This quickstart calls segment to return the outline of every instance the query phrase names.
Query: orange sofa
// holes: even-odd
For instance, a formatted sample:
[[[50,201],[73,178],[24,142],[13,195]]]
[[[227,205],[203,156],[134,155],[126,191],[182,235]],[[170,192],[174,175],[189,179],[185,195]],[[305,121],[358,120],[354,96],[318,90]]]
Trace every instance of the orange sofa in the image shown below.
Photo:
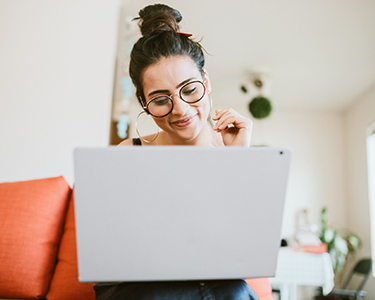
[[[0,300],[7,299],[37,299],[60,300],[85,300],[95,299],[95,294],[92,286],[78,282],[73,196],[72,190],[63,177],[58,177],[18,182],[0,183]],[[271,287],[267,278],[246,280],[262,300],[272,300]]]

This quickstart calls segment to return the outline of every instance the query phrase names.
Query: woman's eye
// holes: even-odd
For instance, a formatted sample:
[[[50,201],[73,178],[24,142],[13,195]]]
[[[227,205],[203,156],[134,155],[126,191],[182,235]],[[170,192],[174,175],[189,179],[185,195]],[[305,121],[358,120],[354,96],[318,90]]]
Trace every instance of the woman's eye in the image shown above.
[[[165,97],[161,97],[163,98],[159,98],[152,101],[153,104],[156,105],[160,106],[168,104],[169,100],[169,98]]]
[[[183,91],[184,96],[185,95],[189,95],[193,94],[196,90],[196,87],[192,88],[191,88]]]

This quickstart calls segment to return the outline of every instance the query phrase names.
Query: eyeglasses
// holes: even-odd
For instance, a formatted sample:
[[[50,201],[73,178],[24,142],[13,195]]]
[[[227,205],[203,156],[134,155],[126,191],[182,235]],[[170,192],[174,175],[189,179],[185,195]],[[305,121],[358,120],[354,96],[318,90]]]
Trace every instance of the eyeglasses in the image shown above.
[[[172,97],[177,94],[173,94],[169,95],[160,95],[153,98],[142,108],[153,116],[159,118],[167,116],[173,109],[173,101]],[[196,80],[198,81],[192,81],[185,84],[179,89],[178,95],[180,99],[187,103],[191,104],[195,103],[199,101],[204,97],[206,90],[205,84],[203,82]]]

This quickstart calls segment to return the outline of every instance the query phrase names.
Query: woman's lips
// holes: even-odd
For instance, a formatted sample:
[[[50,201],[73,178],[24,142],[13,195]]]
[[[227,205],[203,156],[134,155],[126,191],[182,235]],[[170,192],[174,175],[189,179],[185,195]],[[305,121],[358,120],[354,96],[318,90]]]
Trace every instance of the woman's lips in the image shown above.
[[[191,124],[194,120],[196,116],[197,115],[192,115],[194,116],[190,116],[190,117],[178,120],[179,121],[172,122],[173,125],[180,127],[185,127]]]

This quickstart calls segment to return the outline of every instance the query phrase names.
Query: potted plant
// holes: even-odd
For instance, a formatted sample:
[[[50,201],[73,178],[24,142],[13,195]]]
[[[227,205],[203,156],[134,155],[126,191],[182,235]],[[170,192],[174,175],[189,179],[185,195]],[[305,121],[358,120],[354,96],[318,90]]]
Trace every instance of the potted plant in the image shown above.
[[[348,260],[349,256],[354,255],[358,249],[363,245],[359,237],[348,229],[340,229],[338,230],[328,226],[327,217],[327,209],[323,208],[321,212],[321,229],[320,240],[328,245],[328,252],[331,257],[333,269],[335,274],[341,274]]]

